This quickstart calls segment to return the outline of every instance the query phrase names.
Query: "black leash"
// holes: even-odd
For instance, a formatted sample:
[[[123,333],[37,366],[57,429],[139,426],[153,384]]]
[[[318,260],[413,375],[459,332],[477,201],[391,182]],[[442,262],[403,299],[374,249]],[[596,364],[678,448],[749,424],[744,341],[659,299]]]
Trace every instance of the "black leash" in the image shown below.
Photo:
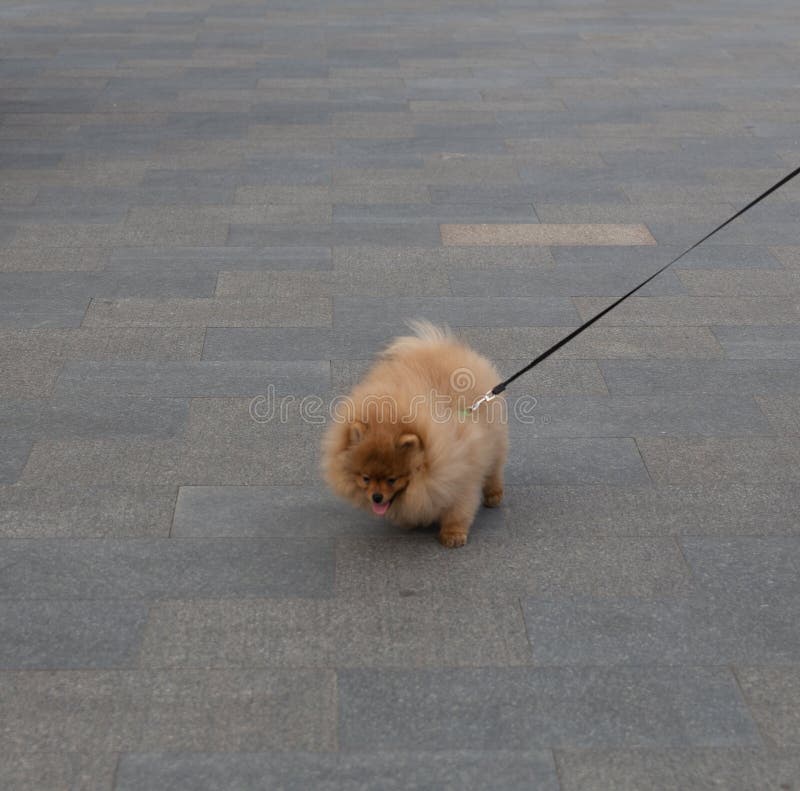
[[[659,269],[642,282],[557,342],[534,359],[527,365],[497,385],[477,400],[469,411],[473,411],[483,403],[491,400],[504,391],[509,384],[536,366],[576,337],[656,277],[743,214],[798,175],[800,171],[798,167],[730,217],[665,265]]]

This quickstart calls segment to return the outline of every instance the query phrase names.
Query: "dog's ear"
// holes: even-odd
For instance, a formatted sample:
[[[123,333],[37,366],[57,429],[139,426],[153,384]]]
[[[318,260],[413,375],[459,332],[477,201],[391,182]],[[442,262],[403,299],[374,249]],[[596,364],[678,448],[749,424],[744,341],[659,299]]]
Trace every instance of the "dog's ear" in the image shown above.
[[[402,450],[421,450],[421,442],[420,438],[417,434],[409,433],[408,434],[404,434],[398,439],[397,447]]]
[[[351,424],[349,431],[349,442],[351,446],[361,442],[367,429],[366,425],[360,422],[355,422]]]

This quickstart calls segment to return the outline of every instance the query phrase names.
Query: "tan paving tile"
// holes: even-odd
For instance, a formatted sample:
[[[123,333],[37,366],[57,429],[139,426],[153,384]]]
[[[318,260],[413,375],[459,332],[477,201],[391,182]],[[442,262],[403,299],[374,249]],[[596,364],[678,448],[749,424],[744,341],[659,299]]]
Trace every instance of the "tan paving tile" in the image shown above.
[[[509,245],[513,246],[530,245],[563,246],[638,245],[656,245],[655,240],[644,225],[596,224],[441,224],[442,242],[446,245]]]

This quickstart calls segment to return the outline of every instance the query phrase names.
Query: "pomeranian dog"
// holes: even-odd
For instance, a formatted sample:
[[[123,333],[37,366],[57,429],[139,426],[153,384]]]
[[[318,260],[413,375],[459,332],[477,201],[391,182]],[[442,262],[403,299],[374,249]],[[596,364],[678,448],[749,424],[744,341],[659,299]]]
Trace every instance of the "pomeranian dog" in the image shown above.
[[[501,379],[493,364],[449,333],[425,321],[410,322],[414,336],[396,338],[349,396],[338,404],[336,420],[330,425],[323,442],[323,475],[333,491],[353,504],[405,528],[439,524],[439,542],[449,548],[464,546],[479,505],[498,506],[503,496],[503,471],[509,441],[504,401],[500,398],[481,405],[474,413],[468,408]]]

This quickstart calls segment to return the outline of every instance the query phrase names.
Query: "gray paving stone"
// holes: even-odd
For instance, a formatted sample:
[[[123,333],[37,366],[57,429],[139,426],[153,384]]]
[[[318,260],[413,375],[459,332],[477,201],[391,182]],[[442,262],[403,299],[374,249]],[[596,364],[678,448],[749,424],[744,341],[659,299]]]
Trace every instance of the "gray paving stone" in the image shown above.
[[[331,253],[328,247],[256,247],[172,247],[150,248],[116,248],[110,256],[109,269],[142,271],[186,270],[194,275],[200,272],[217,272],[223,270],[251,271],[274,270],[323,270],[331,268]]]
[[[371,157],[395,158],[403,155],[418,157],[445,152],[449,154],[459,154],[498,155],[507,153],[506,142],[498,138],[485,138],[460,135],[458,129],[449,128],[450,134],[436,134],[436,129],[425,129],[430,134],[421,135],[419,127],[415,127],[415,136],[408,138],[368,140],[336,140],[336,150],[340,157],[336,163],[353,168],[368,167],[373,161]],[[419,113],[412,113],[415,118],[419,118]],[[485,113],[481,113],[481,118],[485,118]]]
[[[526,431],[526,425],[514,429],[506,472],[506,481],[510,484],[523,485],[556,483],[611,484],[641,484],[649,481],[648,474],[633,439],[585,437],[581,438],[539,437],[533,432]]]
[[[271,296],[294,302],[302,302],[310,298],[325,298],[338,295],[348,296],[357,295],[378,297],[415,295],[417,299],[434,295],[450,295],[450,287],[446,272],[443,267],[425,268],[412,263],[391,268],[378,266],[369,269],[327,272],[220,272],[217,282],[217,297]]]
[[[660,296],[640,297],[634,296],[617,308],[601,321],[608,326],[632,325],[668,326],[681,325],[790,325],[797,323],[799,310],[795,300],[790,297],[726,297]],[[584,321],[599,312],[609,304],[608,298],[588,297],[575,297],[574,302]]]
[[[485,187],[481,185],[432,187],[430,191],[432,203],[452,203],[459,204],[491,202],[516,202],[531,201],[542,198],[542,193],[534,184]],[[579,186],[562,188],[558,195],[563,198],[568,196],[572,198],[600,203],[623,201],[625,197],[620,189],[610,184],[605,190],[601,187],[581,192]]]
[[[522,604],[534,661],[536,665],[579,666],[634,665],[687,665],[778,664],[796,662],[800,651],[800,632],[794,615],[800,599],[787,597],[779,601],[765,602],[757,596],[750,597],[735,595],[717,596],[694,595],[687,598],[646,600],[626,599],[575,599],[549,600],[526,598]]]
[[[142,487],[60,486],[45,483],[41,485],[28,486],[22,485],[0,486],[0,536],[7,538],[67,537],[165,537],[169,534],[176,497],[176,487],[161,485]]]
[[[747,791],[755,787],[770,791],[784,791],[792,787],[800,769],[798,759],[789,752],[783,754],[748,748],[707,748],[703,749],[639,750],[558,750],[556,756],[562,791],[602,791],[611,788],[627,791],[646,787],[655,791],[665,791],[676,788],[724,788],[730,791]]]
[[[750,746],[759,742],[755,726],[739,697],[735,682],[728,671],[698,668],[660,669],[656,675],[648,668],[603,669],[538,668],[514,669],[486,668],[460,671],[457,675],[443,669],[423,672],[350,670],[339,673],[340,743],[344,749],[418,749],[434,740],[443,748],[459,749],[479,743],[485,748],[551,746],[611,747],[628,746]]]
[[[239,755],[142,753],[122,755],[116,777],[118,791],[153,791],[167,786],[176,791],[219,791],[233,787],[262,791],[279,787],[288,791],[313,788],[323,791],[358,791],[371,788],[391,789],[412,788],[422,791],[477,791],[491,785],[514,791],[530,788],[532,783],[542,791],[555,791],[559,788],[551,753],[547,751],[495,751],[471,749],[467,751],[420,752],[352,752],[328,755],[307,753],[252,753]]]
[[[705,436],[739,436],[775,433],[775,423],[764,420],[754,399],[741,396],[725,396],[718,394],[700,399],[693,395],[674,394],[667,396],[630,396],[616,395],[612,397],[560,396],[539,395],[533,403],[529,397],[508,397],[509,422],[520,424],[517,432],[539,437],[600,437],[700,435]]]
[[[13,428],[3,430],[0,443],[0,484],[10,484],[17,481],[29,457],[33,442],[30,432],[19,431]]]
[[[529,487],[509,487],[506,491],[505,522],[513,530],[551,534],[620,535],[652,536],[705,534],[718,536],[753,535],[792,535],[798,532],[797,510],[800,506],[800,496],[791,484],[750,485],[716,481],[704,486],[596,486],[552,485]]]
[[[721,591],[728,595],[759,597],[766,600],[794,596],[800,589],[797,572],[800,561],[800,544],[795,536],[735,536],[717,539],[687,536],[681,539],[681,545],[692,572],[702,587],[711,591]]]
[[[56,395],[61,398],[84,398],[92,396],[115,398],[122,396],[168,396],[174,398],[224,396],[265,396],[272,392],[277,397],[293,394],[298,396],[311,395],[325,396],[330,391],[330,371],[328,361],[286,362],[225,362],[203,361],[180,362],[122,361],[85,362],[67,362],[56,384]]]
[[[361,274],[376,269],[395,269],[402,266],[433,269],[445,269],[449,272],[461,270],[496,271],[506,267],[521,269],[553,268],[553,256],[548,248],[538,247],[457,247],[453,246],[427,247],[406,247],[398,249],[373,245],[353,246],[340,245],[333,249],[334,269],[338,272],[352,272]]]
[[[683,202],[675,206],[648,207],[640,204],[632,205],[627,202],[617,204],[611,203],[603,203],[557,202],[547,199],[538,201],[533,205],[537,216],[542,223],[642,223],[649,226],[655,222],[706,222],[711,229],[735,213],[736,209],[732,204],[726,203],[693,204],[688,202]]]
[[[780,436],[800,436],[800,396],[783,396],[779,397],[767,396],[756,399],[762,411],[767,417],[774,432]]]
[[[364,594],[392,597],[438,593],[460,595],[499,592],[547,596],[672,596],[686,591],[689,580],[686,566],[674,541],[662,538],[609,537],[588,539],[570,536],[528,536],[522,531],[511,532],[488,525],[485,512],[480,512],[465,551],[456,554],[440,549],[431,530],[420,530],[391,539],[344,537],[337,540],[336,584],[338,596],[362,598]]]
[[[474,222],[481,222],[522,220],[526,222],[538,222],[532,206],[523,204],[518,205],[489,203],[485,204],[470,203],[462,204],[441,204],[433,206],[429,203],[416,205],[412,204],[369,204],[365,205],[339,204],[333,206],[333,222],[422,222],[451,222],[455,221]]]
[[[243,246],[269,245],[274,246],[310,245],[319,246],[344,245],[364,245],[369,244],[389,246],[427,245],[434,247],[440,244],[439,226],[433,222],[397,223],[371,223],[362,221],[327,225],[315,225],[299,228],[286,225],[260,225],[232,224],[227,239],[227,244]]]
[[[203,354],[203,360],[318,360],[336,358],[370,358],[393,338],[393,333],[364,326],[358,333],[332,330],[305,328],[276,328],[272,329],[208,327]]]
[[[124,243],[125,239],[122,223],[109,224],[91,223],[74,223],[58,224],[46,222],[40,223],[28,223],[18,226],[13,241],[14,245],[25,247],[108,247]]]
[[[800,386],[800,373],[795,363],[789,360],[771,359],[710,360],[608,360],[598,362],[611,394],[656,395],[666,392],[705,394],[737,393],[741,396],[756,394],[776,394],[796,392]]]
[[[204,329],[118,328],[96,329],[73,328],[73,329],[0,330],[0,361],[5,375],[0,380],[0,393],[7,398],[35,398],[48,397],[64,362],[69,359],[87,359],[102,360],[123,358],[130,360],[144,359],[173,360],[199,359],[203,344]]]
[[[746,326],[716,327],[711,328],[728,357],[734,359],[751,359],[755,360],[776,359],[795,360],[800,358],[800,327],[791,326]]]
[[[768,438],[753,437],[749,438],[713,438],[691,439],[651,438],[637,438],[637,444],[649,472],[655,482],[661,484],[708,484],[721,480],[755,484],[785,484],[796,482],[800,477],[800,439],[793,437]]]
[[[424,169],[412,168],[381,169],[367,168],[334,168],[332,175],[333,185],[375,183],[410,184],[426,184],[431,186],[460,185],[476,182],[487,185],[510,184],[518,184],[520,179],[512,157],[500,155],[473,155],[469,157],[449,157],[445,154],[426,156]],[[447,137],[447,129],[440,127],[435,130],[435,137]],[[465,127],[458,125],[462,137],[470,136]],[[472,128],[481,138],[486,127]],[[498,130],[494,137],[503,137],[502,133]],[[424,131],[418,128],[417,133]]]
[[[785,667],[753,667],[737,668],[736,675],[745,700],[768,748],[772,750],[788,749],[796,756],[797,745],[800,741],[800,683],[796,666],[789,665]]]
[[[786,296],[800,293],[800,273],[783,271],[733,270],[707,270],[694,272],[689,271],[679,272],[678,276],[689,294],[705,296],[752,296],[761,295]]]
[[[194,329],[124,328],[109,327],[101,329],[69,329],[15,330],[0,331],[3,351],[8,354],[29,355],[41,352],[54,357],[76,360],[111,360],[115,359],[138,360],[176,360],[199,359],[203,346],[203,332]]]
[[[715,238],[718,244],[735,245],[793,245],[797,240],[796,234],[793,230],[797,224],[789,221],[749,220],[738,223],[733,223],[718,233]],[[673,223],[667,222],[651,222],[648,226],[652,234],[659,244],[682,244],[689,245],[711,231],[716,223]]]
[[[94,299],[89,306],[83,322],[84,327],[184,327],[231,326],[235,327],[254,326],[300,326],[323,327],[330,326],[331,318],[330,300],[325,298],[309,298],[301,302],[288,303],[285,299],[263,297],[255,298],[175,299]]]
[[[325,402],[321,397],[301,405],[296,398],[281,398],[274,417],[265,403],[248,398],[201,398],[192,400],[189,421],[179,462],[179,476],[182,484],[211,485],[285,485],[312,480],[322,485],[319,479],[319,452],[324,426]],[[280,459],[280,465],[271,462]]]
[[[335,712],[333,674],[326,670],[228,670],[146,673],[120,670],[0,673],[0,687],[17,726],[2,738],[3,750],[18,750],[34,743],[42,750],[99,752],[149,750],[157,746],[168,750],[219,751],[287,749],[324,751],[332,749]]]
[[[110,249],[101,247],[68,247],[64,248],[11,246],[0,250],[0,271],[4,272],[81,271],[95,271],[103,269],[110,254]]]
[[[93,392],[79,394],[77,398],[70,394],[48,401],[0,401],[0,427],[7,426],[35,439],[48,438],[56,439],[140,436],[170,437],[182,434],[188,413],[188,400],[160,398],[126,398],[115,395],[104,397]]]
[[[331,542],[322,540],[311,542],[293,539],[229,540],[129,539],[68,539],[3,540],[4,555],[10,562],[3,573],[1,598],[29,600],[44,599],[101,599],[114,598],[141,599],[163,597],[211,597],[287,595],[329,596],[333,585],[333,555]]]
[[[166,485],[179,484],[183,481],[176,457],[183,446],[176,439],[165,440],[133,438],[117,439],[41,440],[34,444],[20,481],[24,484],[41,485],[46,484],[120,486],[137,488],[141,485]]]
[[[148,708],[136,750],[194,751],[247,752],[274,749],[303,749],[321,752],[330,751],[335,747],[336,698],[334,673],[329,670],[225,670],[195,671],[186,669],[176,673],[153,673],[143,677],[148,693]]]
[[[101,273],[9,272],[0,274],[0,287],[6,300],[34,300],[47,291],[78,300],[87,297],[141,296],[176,297],[209,296],[214,292],[215,279],[212,273],[202,274],[185,272],[167,273],[151,271],[145,273],[131,272]]]
[[[0,688],[8,705],[6,715],[14,718],[15,728],[4,731],[2,742],[5,755],[34,750],[40,752],[65,755],[74,752],[112,752],[137,743],[141,729],[144,703],[134,675],[128,671],[101,670],[37,671],[0,672]]]
[[[548,201],[599,203],[619,197],[620,187],[605,172],[591,169],[575,168],[567,170],[563,168],[523,166],[519,168],[519,176],[522,184],[534,191],[533,200]],[[524,138],[532,135],[520,135]]]
[[[283,536],[308,539],[329,538],[339,535],[392,535],[395,529],[339,501],[320,486],[296,485],[252,486],[183,486],[179,491],[171,535],[177,537],[203,538],[218,537],[244,537],[259,538]]]
[[[338,330],[355,329],[366,324],[388,330],[399,335],[406,334],[409,330],[405,323],[409,318],[422,317],[454,327],[479,326],[515,326],[535,318],[539,326],[563,326],[577,321],[577,315],[569,299],[557,297],[528,298],[510,297],[472,297],[414,298],[403,297],[387,298],[368,298],[361,297],[335,297],[334,302],[334,325]]]
[[[425,596],[361,601],[315,601],[308,599],[182,602],[163,602],[152,607],[140,656],[142,667],[399,667],[501,665],[522,665],[529,659],[529,648],[517,600],[513,597],[472,600],[462,597]]]
[[[79,327],[90,303],[89,297],[69,296],[61,298],[34,297],[25,299],[0,297],[0,328],[23,328],[30,329],[51,327],[58,328]]]
[[[770,253],[776,257],[783,265],[787,269],[793,270],[800,268],[800,246],[777,246],[769,248]]]
[[[0,770],[0,780],[6,788],[14,789],[45,788],[57,791],[70,791],[76,787],[94,791],[107,791],[112,787],[118,756],[113,753],[92,754],[71,752],[45,752],[34,749],[6,754],[3,766]]]
[[[136,660],[143,628],[148,615],[146,606],[137,603],[44,601],[38,602],[6,602],[0,603],[0,666],[4,669],[107,668],[132,666]]]

